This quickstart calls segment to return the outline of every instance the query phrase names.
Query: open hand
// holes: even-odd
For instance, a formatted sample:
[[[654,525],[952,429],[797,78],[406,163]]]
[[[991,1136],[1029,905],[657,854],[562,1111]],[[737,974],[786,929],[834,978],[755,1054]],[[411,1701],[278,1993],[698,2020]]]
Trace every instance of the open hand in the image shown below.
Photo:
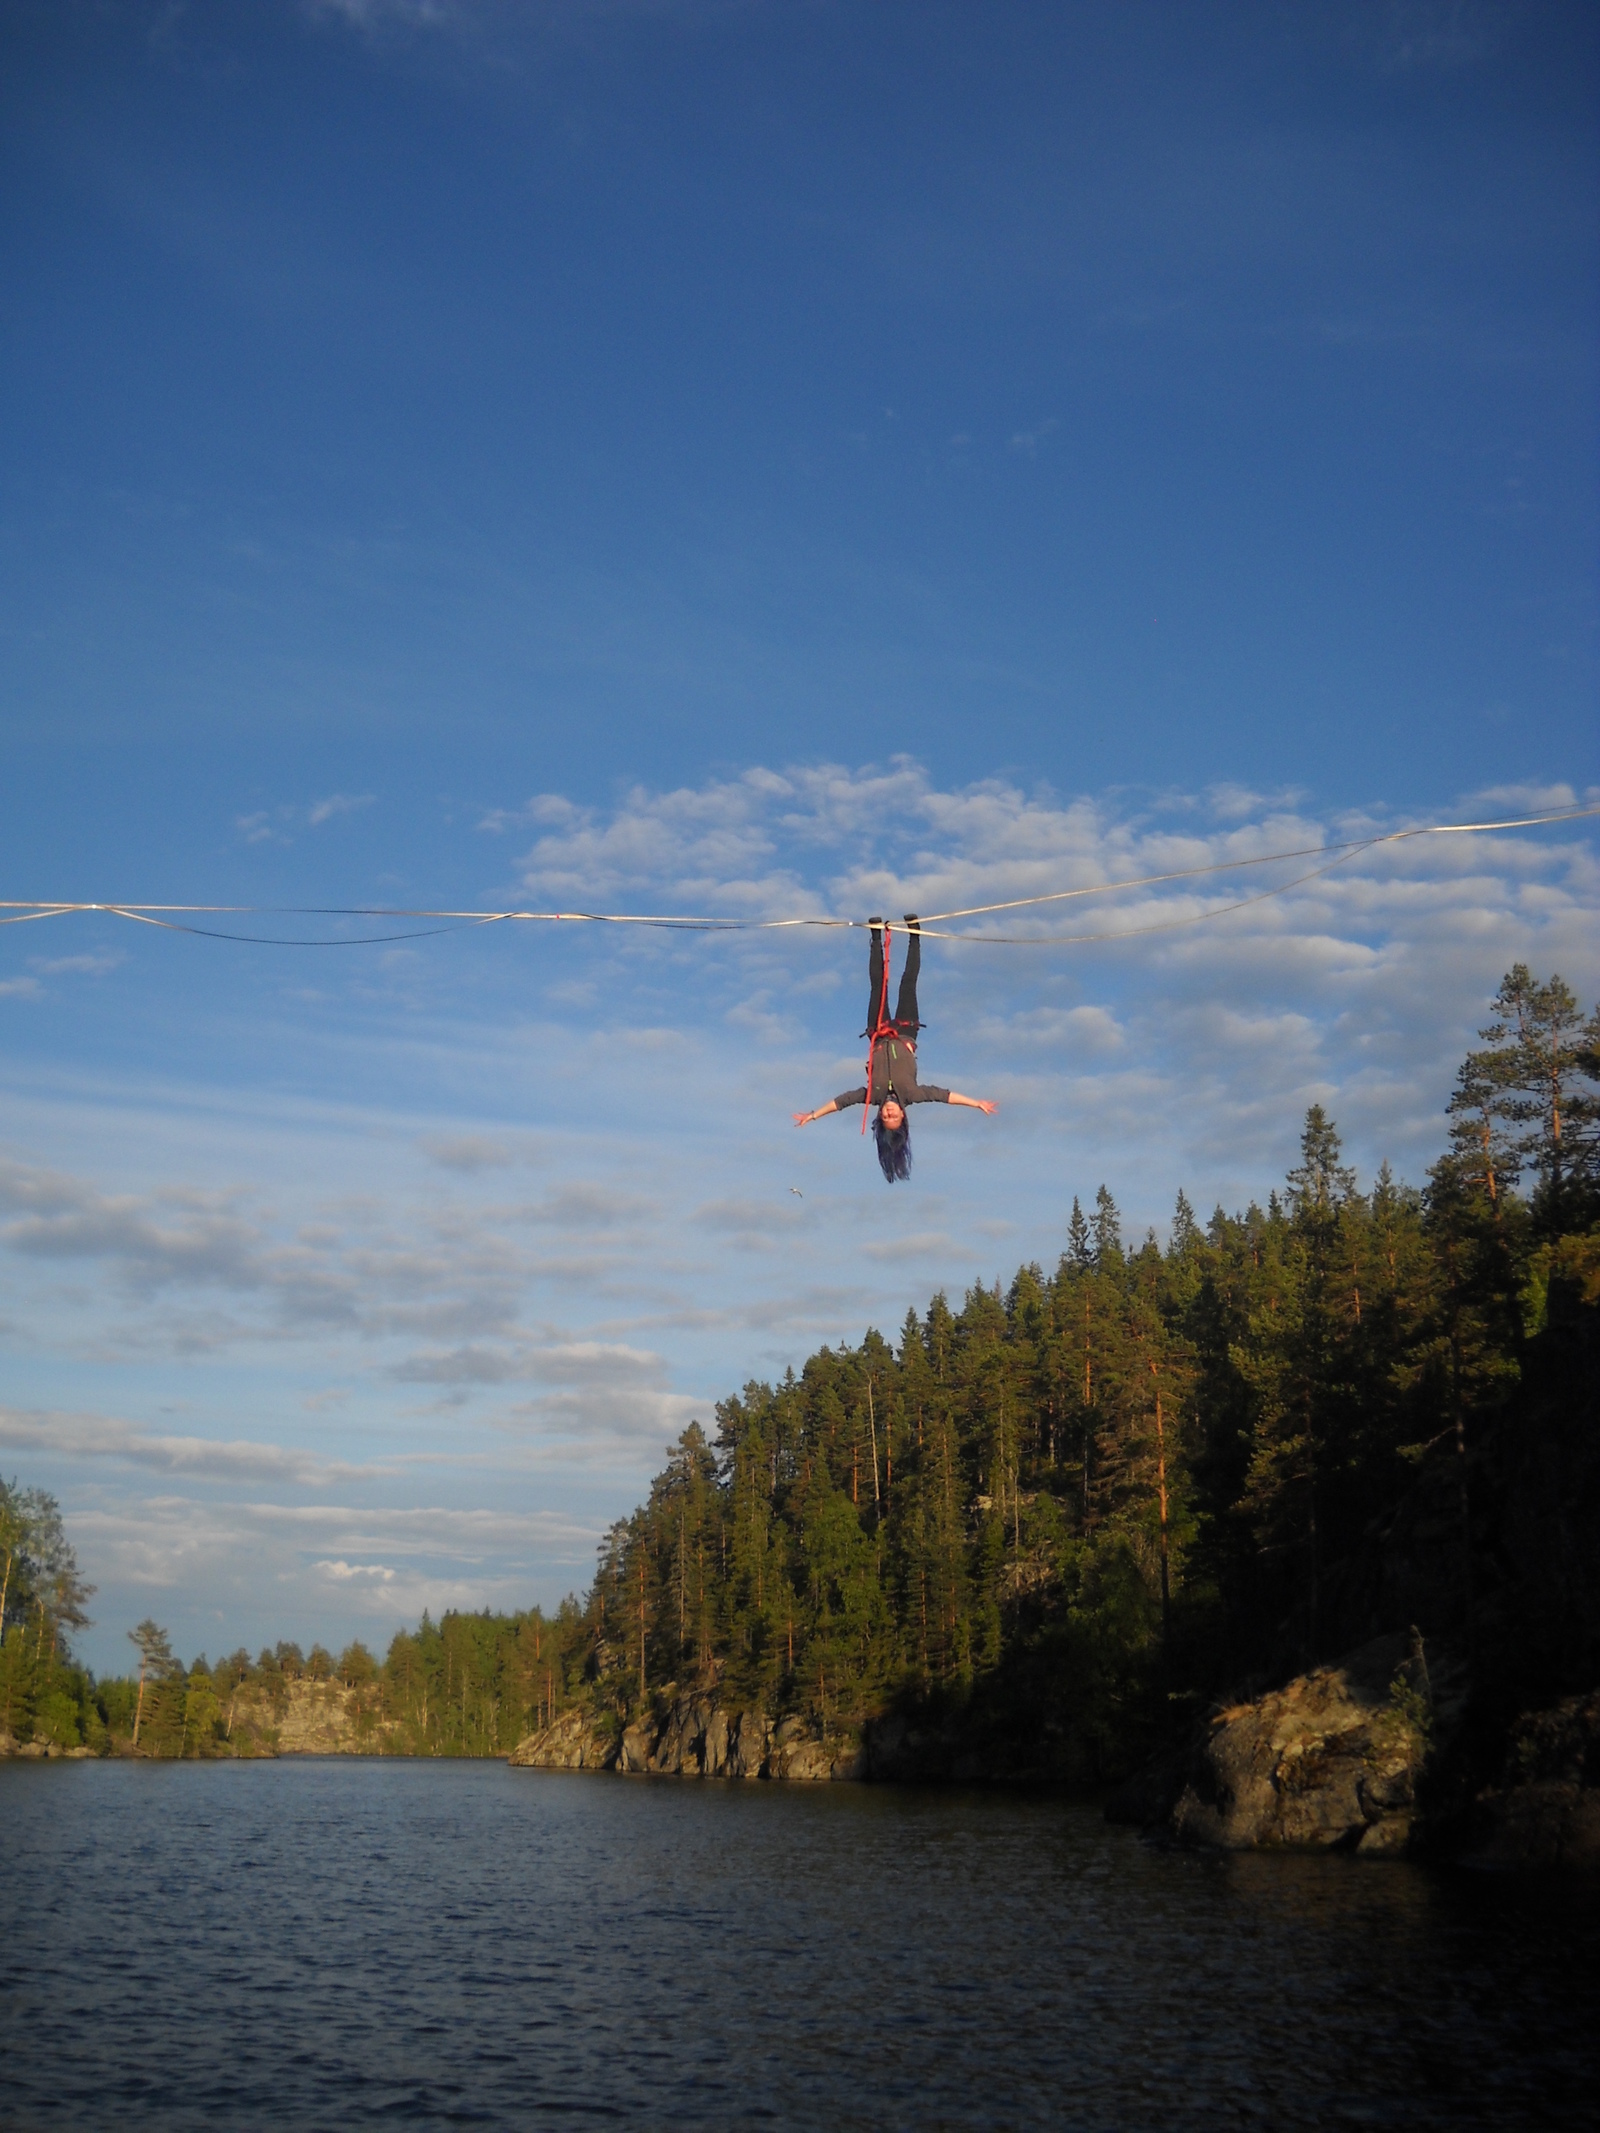
[[[987,1115],[993,1115],[998,1107],[996,1102],[992,1100],[976,1099],[974,1105]]]
[[[792,1114],[795,1127],[802,1127],[811,1122],[817,1114],[809,1112],[801,1114]]]

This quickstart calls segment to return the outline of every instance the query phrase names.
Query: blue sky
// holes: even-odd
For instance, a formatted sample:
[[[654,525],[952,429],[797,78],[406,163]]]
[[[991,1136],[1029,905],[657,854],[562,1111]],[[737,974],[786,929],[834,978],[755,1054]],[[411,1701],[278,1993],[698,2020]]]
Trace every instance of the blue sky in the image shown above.
[[[1600,25],[1585,5],[993,6],[255,1],[226,8],[18,3],[0,26],[0,788],[7,895],[294,904],[554,902],[751,915],[957,905],[1424,822],[1595,797]],[[888,1192],[851,1125],[786,1122],[856,1076],[860,941],[831,934],[680,939],[495,931],[375,950],[240,950],[84,917],[0,934],[0,1463],[58,1492],[98,1596],[90,1657],[115,1666],[127,1624],[152,1611],[190,1652],[279,1635],[382,1638],[423,1606],[550,1600],[585,1580],[597,1533],[636,1499],[669,1434],[743,1381],[1059,1246],[1070,1197],[1110,1182],[1134,1228],[1164,1221],[1178,1182],[1202,1208],[1266,1194],[1314,1097],[1338,1115],[1358,1163],[1422,1175],[1456,1063],[1504,967],[1519,957],[1600,992],[1597,842],[1587,827],[1393,847],[1246,913],[1105,947],[929,950],[925,1068],[1003,1109],[918,1118],[915,1182]],[[1110,906],[1113,927],[1199,912],[1184,890]]]

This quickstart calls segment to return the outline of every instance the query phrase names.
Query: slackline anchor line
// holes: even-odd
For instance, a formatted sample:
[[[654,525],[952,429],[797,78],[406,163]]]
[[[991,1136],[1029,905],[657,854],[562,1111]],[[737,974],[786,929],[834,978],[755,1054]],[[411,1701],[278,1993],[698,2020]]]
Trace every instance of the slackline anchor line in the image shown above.
[[[919,923],[923,936],[984,945],[1043,947],[1115,942],[1200,924],[1280,895],[1327,873],[1357,854],[1419,837],[1480,834],[1567,823],[1600,816],[1600,804],[1588,804],[1496,821],[1439,823],[1077,887],[934,913]],[[663,931],[714,933],[860,929],[873,921],[815,914],[765,919],[744,919],[707,915],[515,909],[462,910],[385,907],[277,907],[0,898],[0,926],[97,913],[163,930],[245,945],[306,948],[365,947],[508,923],[638,926]],[[1209,910],[1105,932],[1068,935],[1005,935],[943,930],[953,921],[1210,877],[1309,857],[1325,862],[1295,879]],[[248,935],[189,922],[202,916],[318,917],[431,922],[404,931],[375,935],[312,938]],[[886,1020],[889,928],[885,925],[885,993],[877,1019]]]

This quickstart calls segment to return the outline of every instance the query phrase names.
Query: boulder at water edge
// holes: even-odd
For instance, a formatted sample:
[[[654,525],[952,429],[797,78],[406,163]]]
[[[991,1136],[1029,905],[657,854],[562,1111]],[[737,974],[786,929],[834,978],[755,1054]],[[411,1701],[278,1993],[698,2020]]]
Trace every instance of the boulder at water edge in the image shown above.
[[[1418,1785],[1440,1723],[1454,1716],[1453,1680],[1432,1679],[1420,1635],[1376,1638],[1335,1665],[1311,1671],[1259,1699],[1217,1711],[1180,1755],[1148,1767],[1112,1798],[1107,1816],[1163,1830],[1180,1843],[1234,1850],[1261,1848],[1356,1849],[1367,1855],[1403,1851],[1411,1841]]]
[[[550,1726],[524,1739],[508,1756],[512,1765],[558,1769],[604,1769],[613,1767],[618,1761],[618,1747],[610,1733],[589,1712],[577,1707],[559,1715]]]

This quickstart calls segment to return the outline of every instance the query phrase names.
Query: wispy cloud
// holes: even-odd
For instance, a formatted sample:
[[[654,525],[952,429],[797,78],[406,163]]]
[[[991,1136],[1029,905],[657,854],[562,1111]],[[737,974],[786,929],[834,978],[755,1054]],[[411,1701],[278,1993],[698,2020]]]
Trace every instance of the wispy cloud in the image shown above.
[[[44,976],[65,975],[81,975],[98,978],[108,975],[126,962],[126,956],[119,952],[105,951],[54,958],[34,957],[29,959],[31,968]]]
[[[294,831],[303,826],[317,828],[343,815],[362,811],[376,804],[376,796],[370,793],[352,795],[334,793],[309,804],[282,803],[235,817],[235,828],[246,844],[293,844]]]
[[[299,1486],[318,1486],[395,1474],[401,1470],[393,1463],[351,1463],[277,1445],[242,1440],[220,1441],[199,1436],[152,1433],[117,1417],[93,1414],[0,1409],[0,1443],[13,1450],[47,1452],[55,1458],[73,1461],[109,1461],[168,1474],[227,1481],[285,1482]]]
[[[404,28],[438,28],[460,19],[470,11],[459,4],[452,5],[446,0],[301,0],[305,13],[313,19],[335,21],[367,33],[392,26]]]
[[[1375,29],[1375,50],[1380,66],[1392,71],[1460,69],[1482,63],[1502,41],[1515,13],[1496,0],[1390,0]],[[1358,36],[1360,32],[1359,17],[1348,26]]]
[[[394,1375],[402,1381],[452,1384],[470,1382],[499,1384],[518,1381],[560,1384],[600,1384],[609,1388],[644,1380],[653,1383],[665,1382],[666,1364],[659,1354],[613,1343],[573,1340],[553,1347],[528,1342],[492,1348],[479,1346],[413,1356],[395,1367]]]
[[[1404,829],[1415,821],[1373,810],[1320,819],[1290,795],[1274,799],[1223,786],[1211,794],[1153,794],[1140,805],[1067,798],[993,779],[945,792],[910,758],[898,758],[885,768],[850,772],[839,766],[749,771],[739,778],[659,793],[636,787],[611,811],[580,808],[549,794],[529,806],[543,830],[520,863],[528,892],[577,900],[654,891],[657,907],[766,918],[916,907],[925,913],[1070,891],[1067,902],[1006,915],[989,928],[1035,937],[1062,932],[1116,930],[1136,957],[1164,951],[1137,930],[1158,920],[1176,926],[1271,890],[1223,930],[1232,941],[1255,930],[1279,937],[1334,912],[1365,928],[1414,916],[1417,890],[1458,901],[1463,881],[1503,905],[1524,885],[1549,884],[1582,911],[1595,886],[1595,842],[1585,823],[1532,838],[1432,839],[1382,847],[1298,888],[1286,886],[1303,867],[1255,868],[1267,855]],[[1456,801],[1455,809],[1537,811],[1576,803],[1572,787],[1497,788]],[[1239,869],[1228,877],[1106,894],[1116,883],[1210,866]]]
[[[1009,449],[1030,458],[1036,457],[1040,445],[1060,427],[1059,419],[1052,417],[1035,424],[1032,428],[1014,433],[1009,440]]]
[[[369,793],[353,796],[336,793],[314,803],[311,807],[307,818],[311,826],[319,826],[338,816],[363,810],[375,804],[375,795]]]
[[[431,1159],[444,1169],[468,1174],[509,1168],[515,1160],[515,1154],[506,1142],[481,1135],[456,1135],[443,1138],[426,1140],[423,1144]]]
[[[227,1611],[226,1641],[268,1642],[285,1634],[328,1639],[337,1648],[353,1631],[375,1625],[381,1638],[429,1609],[525,1606],[531,1577],[541,1574],[574,1584],[591,1564],[600,1526],[561,1516],[422,1504],[404,1509],[163,1495],[73,1508],[70,1525],[84,1565],[101,1589],[96,1612],[118,1604],[167,1616],[186,1594],[203,1591]]]

